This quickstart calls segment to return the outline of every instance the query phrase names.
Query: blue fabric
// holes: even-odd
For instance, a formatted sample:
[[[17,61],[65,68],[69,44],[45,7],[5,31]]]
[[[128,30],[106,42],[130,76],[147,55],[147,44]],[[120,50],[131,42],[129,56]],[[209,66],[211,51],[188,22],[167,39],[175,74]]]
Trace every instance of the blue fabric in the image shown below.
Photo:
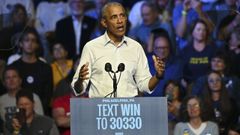
[[[200,52],[196,51],[193,46],[194,45],[189,45],[183,49],[180,54],[181,59],[182,57],[183,65],[183,78],[189,83],[193,82],[194,81],[199,77],[205,75],[209,70],[209,66],[210,60],[212,56],[215,52],[216,48],[214,45],[206,45],[206,47]]]
[[[177,58],[173,56],[168,59],[167,60],[165,66],[165,70],[164,75],[162,80],[160,80],[158,84],[154,90],[155,91],[151,94],[149,94],[145,93],[144,96],[164,96],[163,93],[163,88],[167,81],[171,79],[172,80],[180,81],[180,80],[182,76],[182,68],[181,61],[177,59],[175,59]],[[152,55],[154,54],[147,54],[147,56],[149,64],[150,71],[152,75],[155,75],[156,73],[156,71],[154,67],[154,60],[153,62]]]

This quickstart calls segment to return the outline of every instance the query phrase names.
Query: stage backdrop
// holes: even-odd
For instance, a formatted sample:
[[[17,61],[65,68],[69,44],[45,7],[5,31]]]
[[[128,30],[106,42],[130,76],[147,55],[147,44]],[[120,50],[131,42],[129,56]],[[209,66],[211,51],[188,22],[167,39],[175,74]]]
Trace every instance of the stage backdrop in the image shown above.
[[[71,106],[71,135],[168,135],[168,127],[167,106],[167,102],[166,98],[162,97],[138,97],[136,98],[93,98],[89,99],[83,98],[72,98],[70,102]]]

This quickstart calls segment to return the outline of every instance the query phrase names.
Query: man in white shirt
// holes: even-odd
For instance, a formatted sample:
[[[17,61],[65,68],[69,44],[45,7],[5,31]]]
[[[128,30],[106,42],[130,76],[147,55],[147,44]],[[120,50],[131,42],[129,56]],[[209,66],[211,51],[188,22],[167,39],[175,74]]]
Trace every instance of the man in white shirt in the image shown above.
[[[105,34],[87,43],[84,47],[81,58],[80,63],[76,72],[73,78],[72,85],[75,95],[80,95],[86,91],[88,84],[89,86],[89,97],[107,97],[112,94],[113,88],[113,82],[109,74],[114,77],[114,73],[107,72],[105,71],[106,63],[110,63],[113,71],[117,71],[118,67],[120,63],[124,63],[126,69],[120,73],[116,73],[116,78],[119,78],[117,83],[118,89],[115,97],[133,97],[138,95],[138,91],[151,93],[161,78],[163,74],[165,65],[163,61],[158,58],[154,56],[153,57],[157,74],[153,76],[150,75],[147,59],[143,50],[143,49],[139,43],[125,36],[127,18],[125,10],[121,4],[114,2],[112,2],[105,5],[102,10],[102,14],[101,23],[106,29]]]

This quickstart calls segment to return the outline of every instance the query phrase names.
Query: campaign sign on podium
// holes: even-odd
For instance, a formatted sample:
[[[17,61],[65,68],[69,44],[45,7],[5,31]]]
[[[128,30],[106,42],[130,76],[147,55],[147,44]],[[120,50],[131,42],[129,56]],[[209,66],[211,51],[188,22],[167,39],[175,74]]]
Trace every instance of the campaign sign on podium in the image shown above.
[[[165,97],[137,97],[135,98],[89,98],[91,99],[83,98],[71,98],[70,102],[71,106],[71,135],[168,135],[168,128],[167,105],[167,101]]]

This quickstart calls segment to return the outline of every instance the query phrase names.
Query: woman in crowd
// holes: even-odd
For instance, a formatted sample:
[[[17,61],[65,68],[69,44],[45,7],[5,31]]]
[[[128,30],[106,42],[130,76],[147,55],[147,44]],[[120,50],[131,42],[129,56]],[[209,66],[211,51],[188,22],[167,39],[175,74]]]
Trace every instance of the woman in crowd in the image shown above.
[[[199,19],[193,23],[192,32],[192,38],[191,40],[188,44],[180,53],[180,57],[182,58],[183,62],[183,78],[182,82],[183,86],[188,87],[192,83],[199,77],[207,73],[208,71],[209,63],[211,58],[215,51],[215,46],[208,43],[208,38],[210,34],[209,34],[207,25],[203,20]]]
[[[73,61],[68,59],[67,60],[68,53],[67,51],[62,44],[58,42],[54,42],[52,48],[52,53],[54,60],[51,65],[53,73],[53,77],[54,89],[55,89],[57,84],[69,74],[71,70],[73,65]]]
[[[167,97],[168,103],[168,121],[169,131],[169,135],[172,134],[170,135],[174,134],[172,133],[175,125],[178,121],[180,105],[181,105],[181,100],[182,96],[179,83],[178,82],[173,80],[169,80],[164,87],[164,91],[163,95]]]
[[[237,122],[237,113],[238,113],[236,108],[237,108],[233,101],[228,95],[228,93],[225,87],[224,86],[221,75],[217,72],[215,71],[211,71],[207,76],[207,80],[206,87],[203,92],[202,97],[204,101],[204,102],[207,106],[207,108],[213,108],[214,115],[214,119],[213,120],[217,122],[220,130],[220,135],[225,135],[227,132],[228,125],[232,123],[232,124]]]
[[[180,114],[180,118],[182,118],[182,122],[179,122],[175,127],[174,131],[174,135],[209,135],[207,134],[215,135],[219,135],[218,125],[213,122],[209,121],[209,116],[210,116],[206,109],[210,109],[205,107],[202,101],[199,97],[195,96],[189,96],[191,97],[186,97],[182,104]]]

